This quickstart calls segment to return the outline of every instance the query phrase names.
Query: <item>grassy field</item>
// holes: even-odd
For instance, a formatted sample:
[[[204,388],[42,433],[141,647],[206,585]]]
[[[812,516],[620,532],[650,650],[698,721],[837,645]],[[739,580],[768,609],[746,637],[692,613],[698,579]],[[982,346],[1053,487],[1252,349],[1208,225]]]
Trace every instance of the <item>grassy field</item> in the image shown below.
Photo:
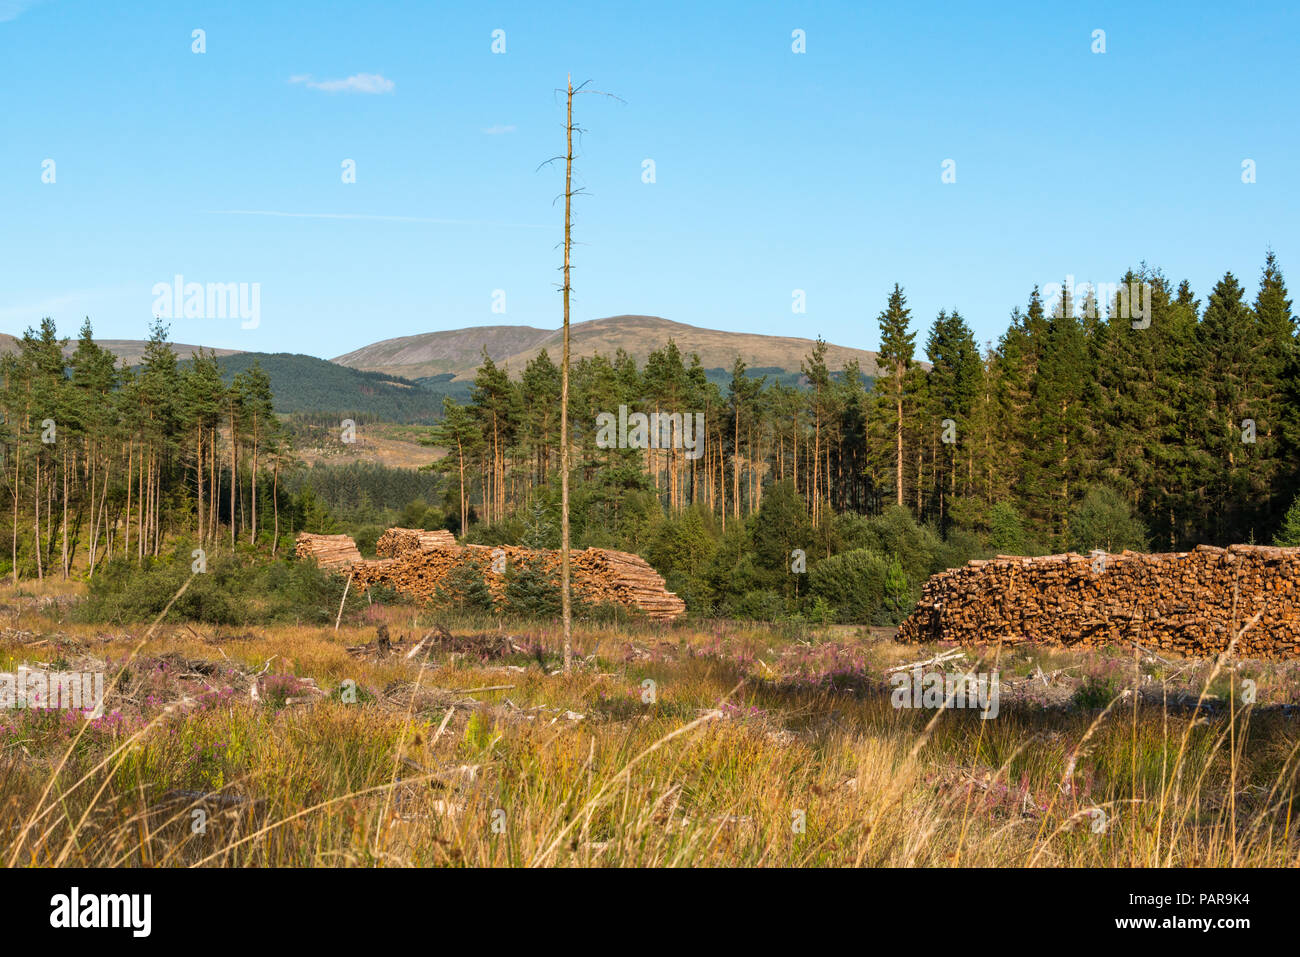
[[[340,628],[283,625],[252,630],[171,624],[105,627],[70,623],[75,586],[0,591],[0,669],[104,671],[111,686],[104,716],[92,721],[60,711],[0,710],[0,854],[8,865],[177,866],[573,866],[1135,866],[1295,865],[1300,851],[1294,808],[1300,727],[1300,663],[1168,661],[1128,648],[1082,654],[1046,648],[965,649],[966,656],[930,667],[998,673],[1001,696],[997,716],[983,721],[975,710],[895,708],[884,669],[952,651],[938,646],[898,646],[883,632],[844,628],[809,630],[719,622],[577,628],[575,670],[559,674],[559,625],[447,619],[407,607],[372,607]]]

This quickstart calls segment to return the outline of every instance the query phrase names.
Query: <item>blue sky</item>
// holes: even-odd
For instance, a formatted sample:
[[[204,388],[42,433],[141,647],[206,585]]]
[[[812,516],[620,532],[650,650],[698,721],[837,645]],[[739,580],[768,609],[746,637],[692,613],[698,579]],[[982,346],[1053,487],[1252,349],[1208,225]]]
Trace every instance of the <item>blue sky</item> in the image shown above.
[[[173,339],[224,347],[333,356],[385,337],[496,323],[558,328],[562,166],[536,167],[563,149],[563,84],[566,72],[622,99],[580,96],[578,181],[590,194],[577,201],[574,321],[635,312],[713,328],[812,337],[869,349],[878,346],[877,317],[895,280],[905,286],[919,330],[942,308],[958,307],[982,340],[995,338],[1032,288],[1064,277],[1108,283],[1143,260],[1205,292],[1228,269],[1254,289],[1267,246],[1275,250],[1293,285],[1300,284],[1296,8],[1278,4],[1023,4],[707,3],[105,3],[0,0],[0,330],[16,334],[48,313],[69,336],[89,314],[100,338],[144,337],[159,281],[260,283],[260,324],[245,330],[237,319],[172,319]],[[792,314],[792,290],[806,290],[807,313]],[[1242,184],[1242,160],[1256,161],[1257,183]],[[792,30],[805,30],[807,53],[792,53]],[[944,159],[956,161],[956,183],[940,182]],[[192,53],[192,30],[205,30],[206,53]],[[356,183],[341,182],[345,159],[356,161]],[[642,183],[643,159],[655,161],[656,182]],[[1105,29],[1105,54],[1091,52],[1095,29]],[[506,53],[491,52],[495,29],[505,30]],[[505,290],[505,314],[492,313],[494,290]],[[44,160],[55,160],[55,183],[41,182]]]

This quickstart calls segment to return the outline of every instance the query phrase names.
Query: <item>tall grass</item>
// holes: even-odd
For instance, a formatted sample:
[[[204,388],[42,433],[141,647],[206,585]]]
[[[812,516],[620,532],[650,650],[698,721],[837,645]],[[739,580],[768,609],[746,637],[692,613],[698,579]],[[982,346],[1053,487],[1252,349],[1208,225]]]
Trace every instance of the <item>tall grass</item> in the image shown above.
[[[555,674],[558,625],[529,625],[518,637],[543,649],[488,657],[449,652],[412,660],[355,658],[343,649],[371,639],[374,621],[343,626],[270,625],[247,637],[163,625],[103,641],[91,627],[65,625],[63,656],[98,655],[120,668],[119,717],[87,722],[52,713],[11,712],[0,717],[0,854],[16,865],[163,866],[1294,866],[1299,852],[1293,815],[1300,730],[1282,705],[1294,691],[1292,665],[1261,673],[1258,704],[1214,700],[1213,691],[1233,662],[1207,662],[1179,689],[1121,651],[1110,659],[1118,677],[1110,701],[1049,707],[1006,701],[993,721],[962,710],[914,711],[893,709],[880,669],[929,651],[858,640],[802,643],[756,628],[586,624],[575,634],[582,665],[570,675]],[[1021,675],[1035,660],[1083,669],[1096,663],[1070,652],[1019,650],[982,662]],[[409,608],[377,612],[397,639],[420,635],[425,623]],[[48,653],[4,638],[0,646],[14,661]],[[360,692],[353,703],[339,689],[349,678]],[[35,612],[21,623],[32,633],[42,629]]]

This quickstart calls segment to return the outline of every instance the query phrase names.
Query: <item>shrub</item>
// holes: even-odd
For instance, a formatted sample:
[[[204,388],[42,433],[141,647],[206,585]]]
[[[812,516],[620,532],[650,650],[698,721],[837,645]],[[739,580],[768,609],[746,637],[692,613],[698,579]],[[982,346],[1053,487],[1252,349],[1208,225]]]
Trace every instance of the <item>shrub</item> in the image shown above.
[[[118,623],[152,621],[160,615],[192,574],[187,560],[147,559],[140,566],[127,559],[118,558],[101,567],[90,583],[87,600],[80,607],[78,615],[86,620]],[[241,592],[236,583],[238,564],[236,559],[225,556],[209,559],[207,573],[195,575],[183,594],[172,605],[167,616],[167,621],[198,621],[221,625],[240,624],[246,617],[246,611],[237,595]]]
[[[1118,693],[1117,689],[1111,679],[1105,676],[1097,675],[1088,675],[1075,691],[1072,697],[1072,703],[1081,708],[1088,709],[1097,709],[1107,707]]]
[[[729,617],[754,621],[773,622],[782,618],[786,614],[785,604],[780,594],[771,589],[756,589],[747,592],[743,595],[730,601],[727,606]]]
[[[933,527],[918,525],[908,508],[894,505],[889,507],[880,515],[871,520],[869,530],[873,542],[869,547],[881,556],[893,556],[901,563],[904,573],[910,581],[919,582],[941,567],[942,539]]]
[[[169,610],[165,621],[191,621],[217,625],[263,624],[292,621],[327,623],[335,620],[346,584],[342,577],[325,572],[312,561],[263,561],[247,555],[209,555],[206,572],[192,576],[189,544],[182,544],[170,557],[146,560],[141,566],[128,559],[116,559],[101,567],[90,582],[87,599],[78,606],[76,616],[84,621],[122,623],[153,622],[190,577],[190,584]],[[356,611],[369,603],[361,589],[350,589],[346,610]],[[382,596],[372,589],[371,598],[395,604],[397,595]]]
[[[438,604],[452,609],[491,612],[495,610],[495,602],[485,580],[481,569],[473,563],[466,562],[453,567],[438,586],[435,593],[435,600]]]
[[[838,621],[847,623],[882,624],[886,579],[891,565],[873,549],[859,548],[824,559],[812,566],[809,573],[809,586],[813,596],[826,602],[833,608],[835,617]]]
[[[911,611],[919,597],[915,592],[899,560],[895,559],[890,564],[885,578],[884,591],[886,620],[890,624],[899,624]]]
[[[517,565],[513,565],[506,570],[505,603],[507,610],[514,614],[528,617],[553,618],[561,614],[561,591],[558,584],[551,579],[536,561],[530,561]]]

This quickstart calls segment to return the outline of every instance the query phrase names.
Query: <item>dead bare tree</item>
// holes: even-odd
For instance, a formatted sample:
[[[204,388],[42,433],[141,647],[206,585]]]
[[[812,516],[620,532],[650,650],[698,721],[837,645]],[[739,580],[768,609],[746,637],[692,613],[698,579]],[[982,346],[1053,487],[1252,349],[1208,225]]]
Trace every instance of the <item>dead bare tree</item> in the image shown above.
[[[571,74],[566,79],[566,134],[564,210],[563,271],[562,295],[563,309],[561,382],[561,592],[563,643],[563,667],[566,674],[572,668],[571,546],[569,481],[570,477],[570,441],[568,411],[570,367],[570,318],[572,222],[572,198],[583,191],[572,189],[573,153],[573,134],[582,130],[573,124],[573,99],[576,94],[585,92],[618,98],[608,93],[584,90],[585,83],[574,89]],[[543,166],[562,157],[552,157]]]

